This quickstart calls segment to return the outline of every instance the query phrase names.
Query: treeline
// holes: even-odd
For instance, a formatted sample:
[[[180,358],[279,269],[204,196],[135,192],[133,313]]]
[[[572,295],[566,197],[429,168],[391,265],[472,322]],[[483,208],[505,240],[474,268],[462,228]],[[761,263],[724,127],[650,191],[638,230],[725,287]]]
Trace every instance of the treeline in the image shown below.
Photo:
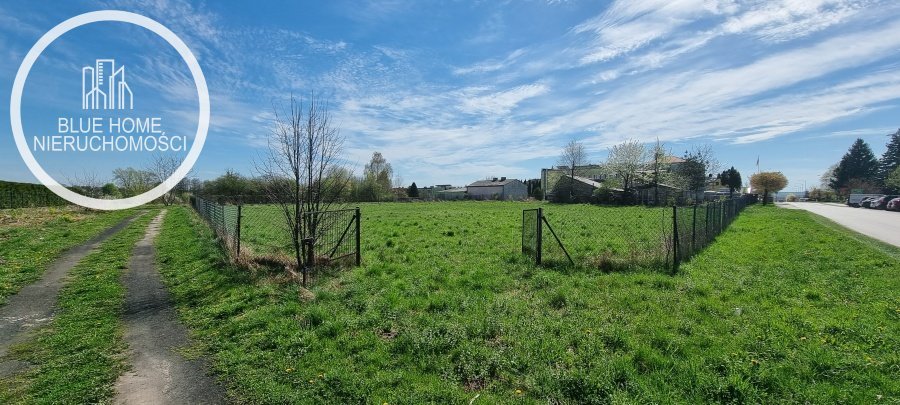
[[[324,187],[325,190],[338,190],[327,198],[347,202],[370,202],[393,201],[408,197],[410,193],[418,194],[417,186],[404,187],[401,178],[395,174],[391,165],[380,152],[374,152],[371,158],[360,175],[355,175],[345,168],[337,166],[330,168],[322,181],[326,183],[346,182],[345,187]],[[191,193],[224,202],[237,203],[267,203],[271,198],[271,189],[288,189],[284,187],[271,187],[270,182],[275,181],[268,177],[247,176],[230,169],[216,179],[204,181],[192,180],[187,188]]]
[[[885,153],[878,159],[867,142],[861,139],[855,141],[839,162],[828,168],[821,178],[821,188],[815,188],[809,191],[809,197],[816,199],[843,198],[852,193],[900,193],[900,128],[898,131],[890,135]]]

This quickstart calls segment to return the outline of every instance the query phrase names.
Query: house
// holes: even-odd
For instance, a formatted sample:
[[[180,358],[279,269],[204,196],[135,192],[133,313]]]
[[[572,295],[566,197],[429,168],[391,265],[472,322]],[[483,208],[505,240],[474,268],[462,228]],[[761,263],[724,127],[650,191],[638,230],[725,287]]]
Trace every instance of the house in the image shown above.
[[[467,190],[465,187],[459,187],[455,188],[449,187],[434,192],[435,199],[440,200],[460,200],[465,199]],[[436,188],[439,186],[435,186]]]
[[[569,167],[565,165],[547,169],[541,169],[541,190],[543,191],[545,201],[553,198],[553,190],[559,180],[567,176],[571,175],[571,171]],[[605,180],[605,171],[602,165],[592,164],[575,166],[575,176],[583,178],[596,182],[601,183]]]
[[[527,198],[527,188],[522,181],[515,179],[507,179],[505,176],[500,178],[493,178],[489,180],[483,180],[474,182],[466,187],[466,194],[468,198],[482,200],[523,200]]]

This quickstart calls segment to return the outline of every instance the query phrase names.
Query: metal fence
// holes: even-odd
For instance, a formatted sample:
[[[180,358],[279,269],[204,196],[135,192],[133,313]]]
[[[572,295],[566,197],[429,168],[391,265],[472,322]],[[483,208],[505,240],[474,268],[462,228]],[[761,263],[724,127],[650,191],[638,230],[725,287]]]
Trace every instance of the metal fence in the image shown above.
[[[4,189],[0,189],[0,209],[17,208],[47,207],[52,206],[62,206],[70,203],[45,188],[36,188],[24,189],[12,187],[7,187]]]
[[[239,205],[224,205],[199,197],[191,196],[190,201],[191,205],[201,218],[207,221],[210,226],[226,247],[236,255],[240,255],[240,220],[242,207]]]
[[[722,233],[747,206],[756,202],[756,196],[746,196],[727,200],[683,207],[673,207],[674,253],[674,268],[677,269],[679,263],[690,258],[713,241],[715,237]]]
[[[623,207],[599,209],[591,215],[581,217],[561,211],[546,210],[542,208],[523,210],[522,219],[522,253],[535,263],[543,266],[566,265],[583,266],[608,271],[636,269],[647,269],[677,271],[680,263],[690,258],[708,244],[729,225],[746,206],[755,202],[755,196],[744,196],[728,200],[688,206],[664,208],[648,207]]]
[[[227,197],[217,196],[212,198],[191,196],[191,205],[209,224],[232,255],[241,260],[268,265],[281,265],[295,269],[299,260],[304,286],[317,271],[347,265],[359,265],[361,261],[361,214],[359,208],[334,210],[303,213],[301,231],[297,239],[299,251],[295,248],[292,232],[285,217],[294,214],[290,208],[286,211],[280,205],[243,202],[250,200],[240,197]],[[261,200],[251,199],[256,202]]]

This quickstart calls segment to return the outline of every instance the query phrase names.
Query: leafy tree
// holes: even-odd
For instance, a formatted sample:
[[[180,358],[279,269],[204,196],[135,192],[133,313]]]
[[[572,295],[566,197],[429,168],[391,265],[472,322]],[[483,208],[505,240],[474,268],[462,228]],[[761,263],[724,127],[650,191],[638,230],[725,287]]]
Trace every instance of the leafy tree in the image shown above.
[[[742,185],[742,179],[740,174],[733,166],[729,169],[724,171],[720,174],[720,178],[723,185],[729,187],[730,196],[734,191],[739,189]]]
[[[611,174],[621,180],[623,201],[627,200],[639,172],[645,168],[647,159],[647,152],[643,144],[635,140],[629,140],[610,148],[607,163],[607,168]]]
[[[375,151],[369,163],[365,165],[360,193],[360,198],[365,201],[381,201],[389,198],[391,193],[391,180],[393,176],[393,169],[380,152]]]
[[[417,198],[419,197],[419,193],[418,188],[415,182],[414,182],[408,187],[407,192],[408,197],[413,198]]]
[[[253,194],[257,191],[250,180],[231,169],[227,169],[224,174],[217,178],[206,182],[203,187],[202,194],[210,196],[225,196],[229,197],[236,196],[244,196]]]
[[[835,178],[835,173],[839,164],[835,163],[830,166],[820,177],[820,184],[823,189],[827,189],[832,190],[832,184]]]
[[[894,134],[890,135],[890,139],[887,145],[887,149],[882,156],[879,162],[879,167],[878,180],[886,185],[886,181],[896,168],[900,167],[900,128]]]
[[[103,195],[108,196],[117,196],[119,195],[119,191],[115,184],[111,183],[106,183],[108,184],[103,185],[101,189]]]
[[[129,167],[127,168],[118,168],[113,170],[114,181],[118,184],[119,189],[124,197],[130,197],[141,194],[149,190],[155,186],[154,180],[155,176],[148,171],[136,169]]]
[[[885,185],[889,192],[895,193],[900,192],[900,167],[897,167],[889,174],[885,180]]]
[[[543,191],[540,186],[537,186],[532,189],[531,197],[536,199],[538,200],[542,200],[543,198]]]
[[[857,139],[848,151],[842,158],[837,167],[830,185],[832,189],[837,190],[847,189],[852,180],[859,182],[868,183],[874,182],[877,178],[879,163],[869,145],[863,139]]]
[[[780,172],[761,172],[751,176],[750,181],[752,188],[756,191],[762,190],[763,194],[763,206],[768,202],[768,197],[770,193],[776,193],[786,187],[788,183],[787,178]]]
[[[678,187],[695,192],[704,191],[706,183],[706,168],[702,161],[697,157],[692,155],[685,155],[684,161],[674,166],[673,171],[675,183]]]

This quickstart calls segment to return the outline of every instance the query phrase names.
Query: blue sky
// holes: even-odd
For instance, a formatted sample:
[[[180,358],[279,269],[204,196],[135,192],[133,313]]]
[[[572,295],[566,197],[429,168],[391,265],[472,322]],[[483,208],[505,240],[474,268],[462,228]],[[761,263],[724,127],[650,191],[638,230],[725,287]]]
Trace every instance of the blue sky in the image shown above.
[[[602,162],[610,145],[629,139],[665,142],[677,156],[695,144],[712,144],[723,167],[735,166],[746,176],[755,171],[757,156],[762,170],[782,170],[790,180],[789,191],[816,185],[822,172],[840,158],[857,136],[867,140],[879,156],[889,135],[900,127],[900,3],[893,1],[576,1],[465,1],[197,2],[160,0],[139,2],[3,2],[0,11],[0,93],[8,95],[22,57],[43,33],[67,18],[92,10],[116,9],[136,12],[157,20],[179,35],[196,54],[208,81],[212,104],[211,130],[194,174],[208,180],[230,168],[252,176],[254,159],[263,152],[275,104],[314,91],[326,97],[345,137],[346,161],[362,166],[375,150],[383,153],[406,184],[466,183],[489,176],[532,178],[554,163],[562,146],[573,138],[586,143],[591,161]],[[39,130],[58,115],[53,103],[77,97],[81,67],[106,54],[127,62],[143,105],[164,113],[171,132],[191,133],[196,125],[196,97],[187,68],[159,37],[121,23],[103,23],[73,31],[51,47],[28,79],[24,104],[26,132]],[[115,167],[141,164],[141,159],[127,155],[41,156],[53,176],[87,169],[105,175]],[[0,179],[34,181],[15,149],[9,123],[9,97],[0,97]]]

